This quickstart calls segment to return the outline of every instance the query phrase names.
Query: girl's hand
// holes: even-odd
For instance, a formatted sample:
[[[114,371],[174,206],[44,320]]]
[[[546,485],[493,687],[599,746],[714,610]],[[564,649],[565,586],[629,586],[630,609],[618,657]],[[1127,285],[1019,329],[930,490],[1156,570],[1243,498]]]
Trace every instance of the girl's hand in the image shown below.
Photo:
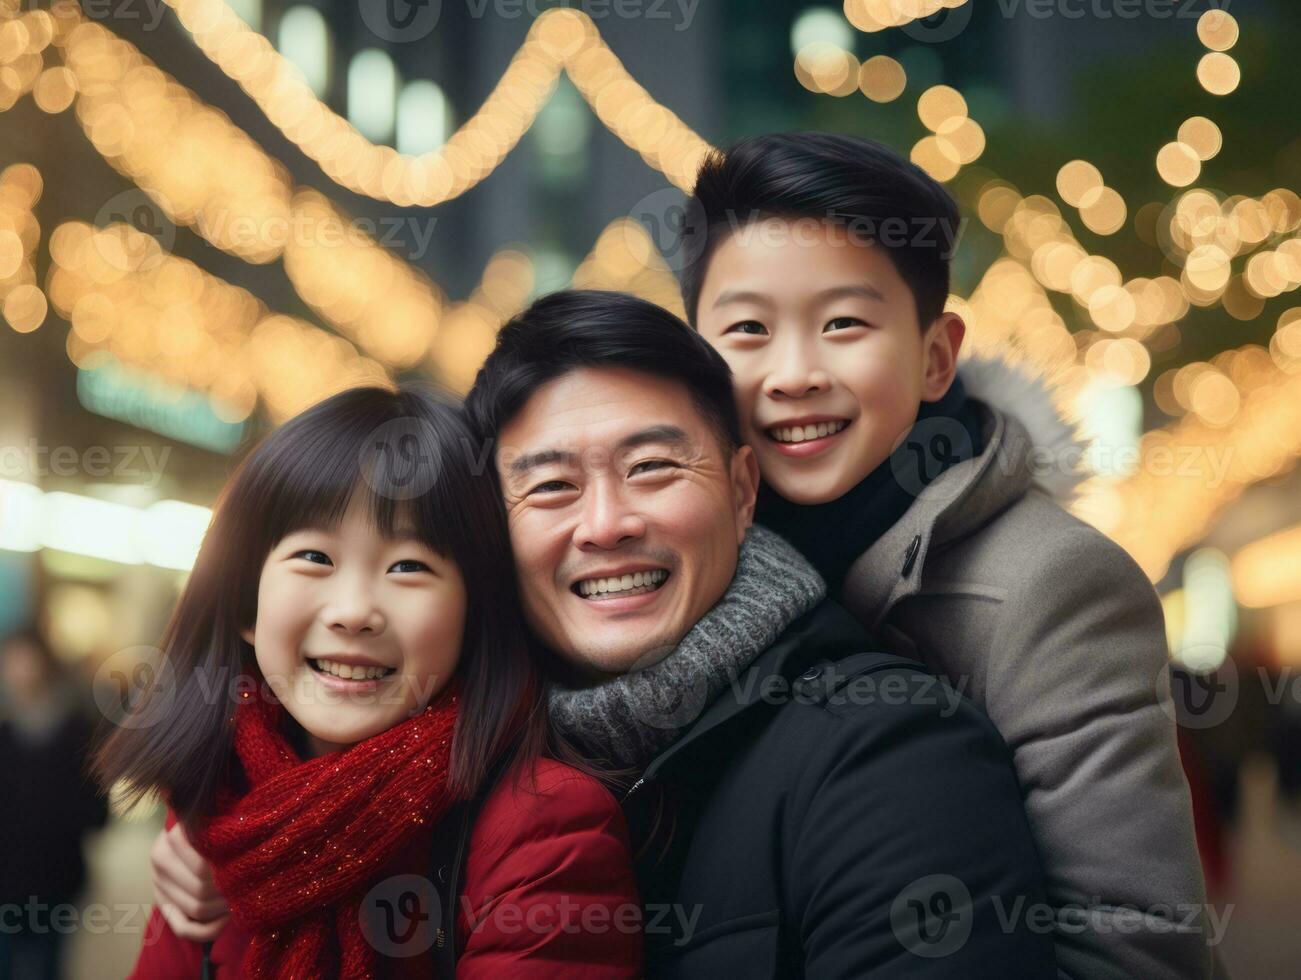
[[[213,882],[210,866],[189,842],[179,822],[160,832],[150,851],[151,874],[157,903],[171,931],[180,938],[197,942],[207,942],[215,939],[229,919],[229,907]]]

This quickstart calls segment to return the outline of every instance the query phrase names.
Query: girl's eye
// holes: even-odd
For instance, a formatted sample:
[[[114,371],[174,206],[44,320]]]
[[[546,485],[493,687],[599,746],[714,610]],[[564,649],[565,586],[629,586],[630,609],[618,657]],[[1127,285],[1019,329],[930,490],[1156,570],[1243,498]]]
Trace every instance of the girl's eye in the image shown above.
[[[767,331],[764,325],[756,321],[742,321],[727,328],[723,334],[739,333],[740,334],[756,336],[766,335]]]
[[[647,472],[652,472],[667,468],[676,467],[676,464],[666,460],[657,459],[642,461],[632,466],[629,471],[629,475],[632,476]]]
[[[309,549],[296,552],[292,557],[296,557],[311,555],[315,555],[325,559],[324,564],[333,564],[328,556],[324,553],[320,551]],[[313,563],[321,564],[322,562],[309,558],[307,560]]]
[[[832,318],[826,325],[823,332],[833,332],[839,330],[848,329],[855,326],[867,326],[866,322],[855,317],[846,317]]]
[[[429,566],[422,561],[411,559],[401,560],[393,565],[390,571],[401,565],[413,565],[418,567],[410,571],[417,571],[421,570],[430,571]]]

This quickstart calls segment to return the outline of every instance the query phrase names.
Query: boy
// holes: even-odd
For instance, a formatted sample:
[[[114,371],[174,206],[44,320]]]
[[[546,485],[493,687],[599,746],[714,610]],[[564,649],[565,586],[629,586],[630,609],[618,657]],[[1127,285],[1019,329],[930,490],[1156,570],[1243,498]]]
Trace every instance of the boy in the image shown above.
[[[823,574],[831,591],[892,651],[921,659],[984,709],[1009,744],[1046,874],[1051,911],[1009,910],[1008,915],[1037,915],[1053,929],[1059,970],[1065,977],[1187,980],[1211,975],[1204,886],[1194,842],[1189,794],[1157,677],[1167,657],[1162,611],[1152,585],[1122,549],[1060,508],[1031,470],[1032,454],[1069,448],[1071,435],[1044,392],[1000,362],[957,362],[965,327],[958,315],[944,312],[960,215],[950,195],[924,172],[879,143],[849,136],[800,132],[747,139],[706,161],[688,204],[682,285],[688,319],[731,365],[745,441],[755,449],[765,484],[757,518],[792,541]],[[1073,473],[1056,474],[1059,490],[1074,484]]]

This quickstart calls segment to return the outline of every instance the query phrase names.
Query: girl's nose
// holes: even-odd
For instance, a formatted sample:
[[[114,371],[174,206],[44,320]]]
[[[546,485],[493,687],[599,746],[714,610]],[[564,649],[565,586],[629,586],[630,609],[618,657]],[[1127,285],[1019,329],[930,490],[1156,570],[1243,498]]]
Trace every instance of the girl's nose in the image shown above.
[[[332,631],[349,634],[378,635],[384,631],[385,619],[381,611],[372,602],[355,600],[345,603],[334,603],[327,612],[326,617]]]

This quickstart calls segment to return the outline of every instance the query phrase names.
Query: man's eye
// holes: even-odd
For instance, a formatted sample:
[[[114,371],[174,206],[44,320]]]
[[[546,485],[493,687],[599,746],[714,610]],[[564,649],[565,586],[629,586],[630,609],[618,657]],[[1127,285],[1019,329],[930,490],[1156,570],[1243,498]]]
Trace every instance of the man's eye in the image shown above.
[[[824,332],[831,332],[850,328],[856,326],[867,326],[867,322],[855,317],[838,317],[829,320],[824,329]]]
[[[646,472],[651,472],[662,469],[669,468],[676,468],[676,464],[667,460],[657,459],[642,461],[632,466],[629,471],[630,476]]]
[[[563,480],[552,480],[538,484],[529,491],[529,494],[542,493],[553,493],[572,488],[572,485]]]
[[[724,332],[724,334],[736,333],[757,336],[766,335],[767,331],[764,325],[756,321],[742,321],[727,328]]]
[[[325,553],[315,550],[307,549],[295,553],[292,557],[296,558],[301,556],[314,555],[319,556],[324,559],[324,564],[333,564]],[[307,557],[307,560],[318,565],[323,563]]]
[[[423,562],[412,559],[402,560],[395,563],[390,569],[391,571],[401,565],[413,565],[418,567],[410,571],[417,571],[421,570],[430,571],[429,566]]]

